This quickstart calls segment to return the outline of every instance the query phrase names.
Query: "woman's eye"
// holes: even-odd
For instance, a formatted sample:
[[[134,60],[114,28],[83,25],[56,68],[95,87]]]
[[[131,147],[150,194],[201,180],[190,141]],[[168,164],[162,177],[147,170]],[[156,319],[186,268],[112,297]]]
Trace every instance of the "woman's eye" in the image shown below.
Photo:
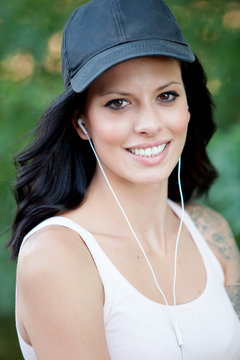
[[[165,92],[160,94],[158,97],[159,98],[161,102],[167,103],[172,102],[179,96],[176,92],[172,91],[168,91],[170,92]]]
[[[115,99],[110,101],[105,105],[105,106],[110,108],[114,110],[118,110],[122,109],[130,103],[127,100],[123,99]]]

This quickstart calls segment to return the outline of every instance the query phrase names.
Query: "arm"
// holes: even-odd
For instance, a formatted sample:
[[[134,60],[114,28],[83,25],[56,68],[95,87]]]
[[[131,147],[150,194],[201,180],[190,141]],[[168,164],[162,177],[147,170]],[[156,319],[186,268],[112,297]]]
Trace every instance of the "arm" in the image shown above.
[[[239,318],[240,316],[240,254],[232,233],[226,220],[218,213],[206,207],[199,205],[188,205],[187,210],[199,230],[208,243],[214,253],[220,262],[224,271],[225,277],[225,287],[234,308]]]
[[[95,265],[86,247],[77,234],[68,229],[54,226],[43,229],[31,237],[24,245],[19,259],[17,275],[18,301],[18,321],[26,331],[27,336],[33,347],[38,360],[85,360],[110,360],[105,337],[103,314],[103,307],[104,297],[102,283]]]

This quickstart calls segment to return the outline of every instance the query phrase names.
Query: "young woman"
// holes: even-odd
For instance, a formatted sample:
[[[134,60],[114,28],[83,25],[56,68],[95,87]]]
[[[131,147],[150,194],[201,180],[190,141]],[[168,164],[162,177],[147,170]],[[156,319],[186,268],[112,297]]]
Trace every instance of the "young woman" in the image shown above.
[[[217,174],[206,153],[206,146],[215,130],[212,115],[212,104],[201,65],[184,40],[175,19],[163,1],[93,0],[73,12],[64,30],[62,52],[63,74],[66,90],[42,116],[34,144],[18,157],[19,171],[16,193],[18,207],[10,243],[13,258],[18,257],[16,307],[16,321],[20,344],[25,359],[54,360],[97,359],[101,360],[160,359],[183,359],[236,360],[240,358],[240,325],[237,316],[239,312],[239,255],[229,227],[221,215],[203,206],[190,204],[190,200],[208,191]]]

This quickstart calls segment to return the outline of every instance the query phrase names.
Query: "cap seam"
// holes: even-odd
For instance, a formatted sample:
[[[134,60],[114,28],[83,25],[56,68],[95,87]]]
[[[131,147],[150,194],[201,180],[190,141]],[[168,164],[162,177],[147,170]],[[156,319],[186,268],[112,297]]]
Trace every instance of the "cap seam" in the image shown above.
[[[119,57],[123,61],[139,56],[159,55],[172,57],[186,61],[193,62],[195,57],[190,47],[184,38],[181,30],[174,15],[163,0],[146,0],[146,4],[142,4],[142,0],[90,0],[85,4],[80,6],[73,12],[65,26],[62,43],[62,71],[65,87],[75,79],[75,87],[77,88],[100,71],[104,71],[104,68],[108,69],[111,64],[115,64]],[[91,24],[91,18],[96,22],[96,32],[94,27],[95,23]]]
[[[120,20],[120,14],[121,10],[119,5],[118,0],[113,0],[111,1],[113,9],[113,10],[118,26],[119,33],[122,41],[124,41],[125,38],[126,40],[126,35],[124,29]],[[115,8],[118,7],[118,9]]]

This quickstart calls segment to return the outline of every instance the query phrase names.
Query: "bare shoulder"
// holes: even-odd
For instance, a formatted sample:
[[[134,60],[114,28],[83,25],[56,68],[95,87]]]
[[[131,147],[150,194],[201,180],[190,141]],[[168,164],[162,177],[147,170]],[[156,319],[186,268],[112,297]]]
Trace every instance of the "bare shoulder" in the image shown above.
[[[18,323],[26,341],[32,344],[38,359],[78,359],[79,355],[83,359],[108,359],[107,349],[104,331],[103,311],[103,292],[102,283],[94,262],[86,246],[78,234],[69,229],[59,226],[49,226],[32,235],[22,247],[17,266],[18,312]]]
[[[31,280],[31,277],[41,277],[45,272],[50,276],[52,272],[54,276],[68,276],[70,272],[74,270],[86,275],[86,272],[97,275],[98,273],[91,256],[86,246],[78,234],[70,229],[56,225],[51,225],[38,231],[29,238],[23,246],[19,256],[17,269],[20,279],[27,279]],[[80,279],[84,280],[84,276],[81,275]]]
[[[240,315],[240,255],[238,247],[228,223],[223,216],[208,207],[197,204],[191,204],[186,206],[186,209],[190,216],[220,262],[223,268],[225,275],[225,286],[234,308],[239,317]]]

